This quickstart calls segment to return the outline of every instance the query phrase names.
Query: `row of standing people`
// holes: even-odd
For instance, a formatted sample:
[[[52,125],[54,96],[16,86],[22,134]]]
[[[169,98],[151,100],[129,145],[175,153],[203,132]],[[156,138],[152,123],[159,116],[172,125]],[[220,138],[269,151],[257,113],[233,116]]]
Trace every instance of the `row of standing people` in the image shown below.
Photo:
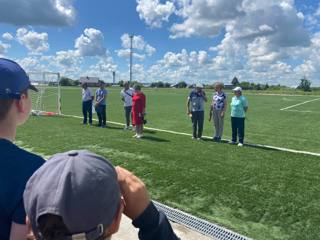
[[[122,167],[115,167],[108,161],[102,157],[84,150],[74,151],[57,154],[46,161],[41,157],[18,147],[14,143],[17,127],[28,120],[32,106],[30,90],[38,91],[31,83],[25,71],[15,62],[8,59],[0,58],[0,196],[0,240],[20,240],[24,239],[33,240],[55,240],[62,239],[95,240],[110,239],[111,235],[117,232],[120,224],[122,212],[132,220],[132,224],[139,229],[139,239],[150,240],[178,240],[165,214],[157,210],[150,199],[145,184],[137,177]]]
[[[242,87],[237,87],[233,89],[234,96],[231,101],[230,108],[231,106],[231,118],[232,138],[230,142],[232,144],[236,144],[239,139],[238,145],[243,147],[244,139],[245,121],[246,113],[248,109],[248,102],[246,98],[242,94]],[[204,109],[205,104],[208,100],[202,84],[196,84],[195,89],[191,91],[188,97],[187,104],[187,114],[191,117],[193,130],[192,137],[194,139],[200,140],[202,137],[204,121]],[[212,98],[212,102],[210,108],[209,121],[213,120],[215,131],[213,138],[214,141],[221,141],[222,135],[223,135],[224,123],[225,114],[227,109],[227,96],[223,89],[223,84],[218,82],[215,85],[215,93]]]
[[[132,88],[130,88],[129,83],[125,81],[123,88],[120,93],[121,99],[124,104],[124,113],[126,120],[125,130],[129,130],[130,126],[131,118],[135,131],[135,135],[132,137],[139,138],[143,137],[143,125],[145,120],[146,108],[146,98],[144,94],[141,90],[141,85],[136,85]],[[99,87],[96,91],[94,96],[89,88],[87,83],[82,84],[82,104],[83,120],[83,124],[87,124],[89,118],[89,124],[92,125],[92,113],[94,108],[97,114],[99,123],[98,124],[99,127],[106,127],[106,109],[108,92],[105,88],[105,83],[100,81]]]

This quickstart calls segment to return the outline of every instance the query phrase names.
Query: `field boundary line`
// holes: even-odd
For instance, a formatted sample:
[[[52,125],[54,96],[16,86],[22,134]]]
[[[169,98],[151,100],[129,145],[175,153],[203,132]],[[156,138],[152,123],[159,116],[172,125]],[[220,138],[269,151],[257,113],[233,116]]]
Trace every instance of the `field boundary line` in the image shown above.
[[[253,147],[270,150],[274,150],[278,151],[294,153],[298,154],[302,154],[320,157],[320,153],[305,151],[292,149],[267,145],[260,144],[246,143],[243,145]],[[186,133],[173,131],[171,130],[158,129],[158,128],[145,127],[145,129],[159,132],[163,132],[178,135],[188,136],[190,137],[193,135]],[[83,117],[75,115],[60,114],[62,115],[60,116],[70,117],[79,119],[83,119]],[[121,126],[126,126],[124,125],[126,124],[117,122],[111,121],[107,121],[107,123],[108,123]],[[204,139],[212,139],[212,137],[208,136],[203,136]],[[227,139],[222,139],[223,142],[229,142],[229,140]],[[99,120],[93,118],[94,122]]]
[[[292,112],[307,113],[314,113],[319,114],[320,112],[313,111],[309,111],[297,110],[291,109],[289,110],[285,110],[283,111]]]
[[[288,110],[288,109],[303,105],[307,103],[313,102],[319,100],[320,100],[320,98],[316,98],[316,99],[309,100],[304,102],[293,105],[280,109],[281,111]]]

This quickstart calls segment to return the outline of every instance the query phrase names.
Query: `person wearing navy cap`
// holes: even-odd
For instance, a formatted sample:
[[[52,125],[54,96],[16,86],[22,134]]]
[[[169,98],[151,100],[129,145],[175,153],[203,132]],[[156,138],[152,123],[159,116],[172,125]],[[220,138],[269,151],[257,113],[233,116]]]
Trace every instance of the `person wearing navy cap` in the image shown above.
[[[28,239],[47,240],[67,239],[90,240],[97,240],[110,239],[112,235],[118,231],[121,219],[123,213],[133,220],[133,225],[139,229],[139,239],[146,240],[179,240],[174,233],[169,222],[164,214],[158,211],[150,200],[144,183],[130,172],[120,167],[114,168],[108,160],[100,156],[85,150],[73,150],[68,152],[54,155],[41,167],[35,172],[28,182],[24,194],[24,202],[28,218],[28,223],[31,229]]]
[[[25,239],[27,230],[25,221],[26,215],[23,202],[23,193],[25,185],[29,178],[44,162],[42,158],[26,151],[20,148],[13,143],[16,136],[16,132],[17,126],[21,125],[28,119],[31,109],[31,98],[28,93],[29,89],[36,91],[38,90],[31,84],[28,76],[24,70],[14,61],[0,57],[0,153],[0,220],[0,239],[5,239],[16,240]]]

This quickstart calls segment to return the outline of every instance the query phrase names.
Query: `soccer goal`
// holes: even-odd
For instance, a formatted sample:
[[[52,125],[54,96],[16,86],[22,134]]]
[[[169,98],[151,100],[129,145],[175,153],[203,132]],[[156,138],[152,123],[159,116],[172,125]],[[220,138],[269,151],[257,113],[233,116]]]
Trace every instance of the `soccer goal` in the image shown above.
[[[49,116],[59,114],[61,114],[61,100],[60,77],[60,73],[50,72],[29,72],[28,75],[31,82],[38,90],[38,92],[34,92],[30,91],[32,100],[32,114],[34,115]]]

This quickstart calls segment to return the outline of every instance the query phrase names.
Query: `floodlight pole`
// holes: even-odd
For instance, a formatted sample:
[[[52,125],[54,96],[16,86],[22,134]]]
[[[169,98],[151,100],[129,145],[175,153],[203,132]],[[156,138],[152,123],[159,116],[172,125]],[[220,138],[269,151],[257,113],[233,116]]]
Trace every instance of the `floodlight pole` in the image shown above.
[[[129,36],[130,38],[130,79],[129,81],[131,84],[132,80],[132,64],[133,58],[132,60],[133,56],[133,40],[134,36],[133,34]]]
[[[115,81],[116,73],[115,71],[112,72],[113,78],[113,85],[115,85]]]

